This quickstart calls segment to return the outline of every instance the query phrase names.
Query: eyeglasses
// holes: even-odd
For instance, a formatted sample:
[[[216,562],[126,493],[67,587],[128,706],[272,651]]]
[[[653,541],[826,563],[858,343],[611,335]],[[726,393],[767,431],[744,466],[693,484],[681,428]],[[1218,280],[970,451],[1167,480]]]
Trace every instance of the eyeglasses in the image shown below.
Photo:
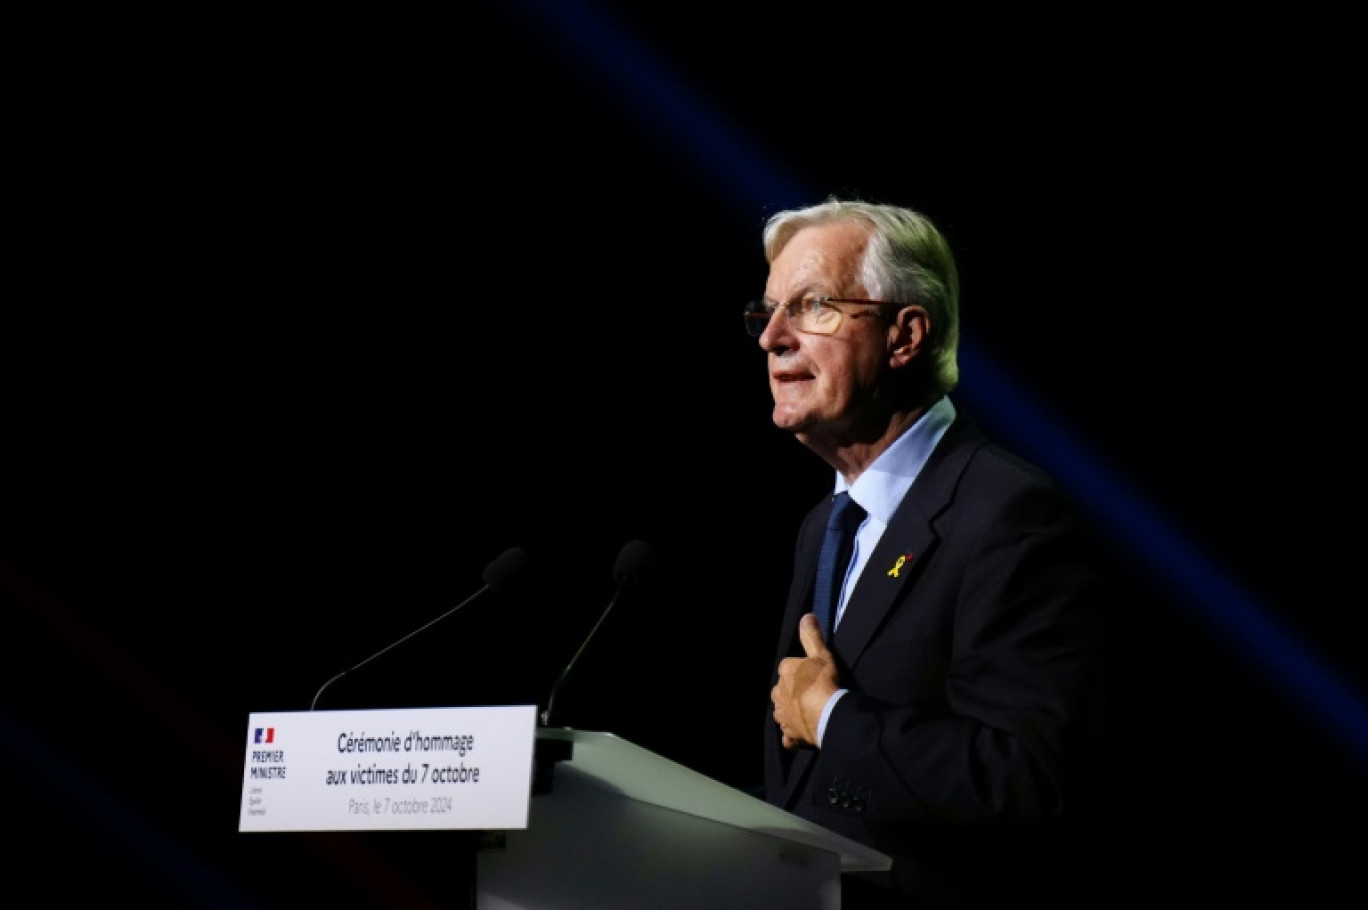
[[[844,317],[855,318],[876,317],[888,320],[888,316],[880,311],[847,311],[833,305],[839,303],[876,306],[882,308],[901,307],[905,304],[854,298],[839,298],[823,296],[781,304],[765,299],[754,300],[747,303],[745,309],[745,323],[748,334],[752,337],[760,337],[775,312],[782,306],[787,312],[789,321],[795,330],[809,334],[830,335],[838,330]]]

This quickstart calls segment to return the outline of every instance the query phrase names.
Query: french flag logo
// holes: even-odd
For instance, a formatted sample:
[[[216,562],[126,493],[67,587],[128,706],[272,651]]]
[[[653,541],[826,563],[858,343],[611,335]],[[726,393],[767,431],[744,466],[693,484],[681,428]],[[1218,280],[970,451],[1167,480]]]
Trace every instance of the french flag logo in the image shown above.
[[[254,742],[257,744],[269,744],[274,742],[274,727],[267,727],[265,728],[255,728],[254,735]]]

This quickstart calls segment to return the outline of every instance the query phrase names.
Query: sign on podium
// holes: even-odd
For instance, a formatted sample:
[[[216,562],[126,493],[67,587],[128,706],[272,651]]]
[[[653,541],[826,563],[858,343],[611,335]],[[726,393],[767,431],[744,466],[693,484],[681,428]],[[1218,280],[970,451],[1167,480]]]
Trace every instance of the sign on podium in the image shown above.
[[[239,828],[243,832],[433,829],[523,829],[528,823],[536,731],[536,706],[501,706],[347,711],[314,711],[250,714],[248,725]]]

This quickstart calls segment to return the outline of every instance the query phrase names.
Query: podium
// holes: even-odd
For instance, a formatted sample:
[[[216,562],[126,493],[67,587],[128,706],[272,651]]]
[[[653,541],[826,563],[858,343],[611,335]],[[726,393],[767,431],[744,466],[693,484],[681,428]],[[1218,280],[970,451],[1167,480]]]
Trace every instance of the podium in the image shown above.
[[[841,872],[887,870],[892,862],[883,854],[608,733],[560,729],[538,729],[536,746],[543,762],[533,794],[527,829],[490,832],[476,856],[476,910],[579,910],[583,908],[645,908],[649,910],[782,906],[789,910],[837,910],[841,904]]]

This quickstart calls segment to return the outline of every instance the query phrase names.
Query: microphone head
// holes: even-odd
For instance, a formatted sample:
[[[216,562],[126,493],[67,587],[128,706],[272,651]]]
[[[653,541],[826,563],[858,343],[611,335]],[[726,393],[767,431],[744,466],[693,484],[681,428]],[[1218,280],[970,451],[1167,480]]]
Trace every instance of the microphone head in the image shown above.
[[[490,588],[497,591],[505,588],[527,571],[531,563],[530,556],[521,548],[515,547],[507,550],[494,560],[484,569],[483,579]]]
[[[625,544],[620,551],[614,567],[614,578],[620,584],[624,585],[630,581],[638,581],[650,574],[654,568],[656,560],[654,550],[643,540],[632,540]]]

